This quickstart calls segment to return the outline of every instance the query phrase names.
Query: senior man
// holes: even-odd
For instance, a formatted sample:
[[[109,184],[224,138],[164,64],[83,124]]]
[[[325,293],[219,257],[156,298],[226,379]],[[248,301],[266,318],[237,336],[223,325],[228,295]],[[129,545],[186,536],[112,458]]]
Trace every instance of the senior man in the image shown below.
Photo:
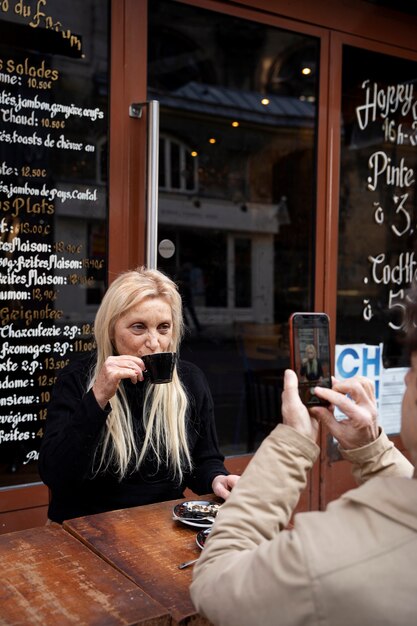
[[[333,389],[315,388],[316,394],[331,403],[330,408],[316,407],[309,412],[299,399],[296,374],[289,369],[285,373],[282,406],[283,420],[264,441],[221,510],[194,571],[191,595],[196,608],[215,625],[232,626],[312,626],[316,624],[332,626],[407,626],[417,623],[417,335],[417,304],[408,303],[409,328],[407,338],[411,354],[411,367],[406,376],[406,390],[403,399],[401,437],[413,463],[408,462],[377,425],[377,416],[373,385],[365,378],[334,383]],[[317,443],[318,421],[322,422],[337,439],[344,458],[352,462],[355,478],[361,486],[346,493],[328,506],[327,510],[296,514],[292,530],[286,530],[310,470],[319,454]],[[347,418],[340,423],[334,418],[332,405],[340,408]]]

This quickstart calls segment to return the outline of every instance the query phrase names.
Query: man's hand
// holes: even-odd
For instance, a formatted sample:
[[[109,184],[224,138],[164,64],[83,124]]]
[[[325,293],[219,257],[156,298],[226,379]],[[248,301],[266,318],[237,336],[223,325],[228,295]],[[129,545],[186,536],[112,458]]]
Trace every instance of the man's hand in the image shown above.
[[[341,382],[333,379],[333,388],[316,387],[313,392],[320,398],[327,400],[331,405],[336,406],[343,412],[346,418],[339,421],[334,417],[333,408],[317,407],[312,408],[311,412],[321,423],[325,424],[330,432],[338,441],[341,447],[346,450],[359,448],[370,443],[376,439],[378,435],[377,414],[376,401],[373,383],[365,377],[355,377]]]
[[[300,433],[316,441],[318,433],[318,424],[316,419],[310,415],[306,407],[301,401],[298,390],[298,380],[294,371],[287,369],[284,375],[284,389],[282,395],[282,407],[283,423],[297,430]]]

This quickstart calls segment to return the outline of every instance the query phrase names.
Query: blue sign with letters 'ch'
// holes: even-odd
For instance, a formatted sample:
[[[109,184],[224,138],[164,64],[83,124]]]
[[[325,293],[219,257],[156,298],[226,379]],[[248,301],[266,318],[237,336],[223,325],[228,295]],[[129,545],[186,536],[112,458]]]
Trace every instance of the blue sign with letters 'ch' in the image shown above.
[[[379,392],[380,380],[382,369],[382,345],[352,344],[350,345],[337,345],[335,353],[335,377],[340,380],[350,378],[358,375],[367,377],[373,381],[375,385],[375,392],[377,400],[379,399]]]

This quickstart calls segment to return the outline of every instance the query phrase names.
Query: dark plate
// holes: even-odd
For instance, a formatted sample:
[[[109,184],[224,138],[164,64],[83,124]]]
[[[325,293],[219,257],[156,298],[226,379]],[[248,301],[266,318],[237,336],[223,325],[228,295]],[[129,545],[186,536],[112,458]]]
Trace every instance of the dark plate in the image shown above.
[[[173,510],[173,518],[176,520],[188,525],[200,527],[209,527],[211,526],[220,506],[217,502],[213,501],[195,500],[189,500],[176,505]]]
[[[203,549],[207,538],[211,531],[211,527],[199,531],[197,534],[196,539],[197,546],[201,549]]]

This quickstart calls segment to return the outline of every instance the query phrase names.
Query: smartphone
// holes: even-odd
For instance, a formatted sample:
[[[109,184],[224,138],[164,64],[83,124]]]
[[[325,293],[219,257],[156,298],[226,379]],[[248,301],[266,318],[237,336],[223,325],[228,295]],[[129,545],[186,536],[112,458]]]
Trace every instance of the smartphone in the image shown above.
[[[328,402],[320,399],[313,391],[316,386],[331,388],[331,370],[329,324],[329,316],[324,313],[310,313],[296,312],[291,315],[289,320],[291,368],[297,373],[300,397],[305,406],[327,406]]]

